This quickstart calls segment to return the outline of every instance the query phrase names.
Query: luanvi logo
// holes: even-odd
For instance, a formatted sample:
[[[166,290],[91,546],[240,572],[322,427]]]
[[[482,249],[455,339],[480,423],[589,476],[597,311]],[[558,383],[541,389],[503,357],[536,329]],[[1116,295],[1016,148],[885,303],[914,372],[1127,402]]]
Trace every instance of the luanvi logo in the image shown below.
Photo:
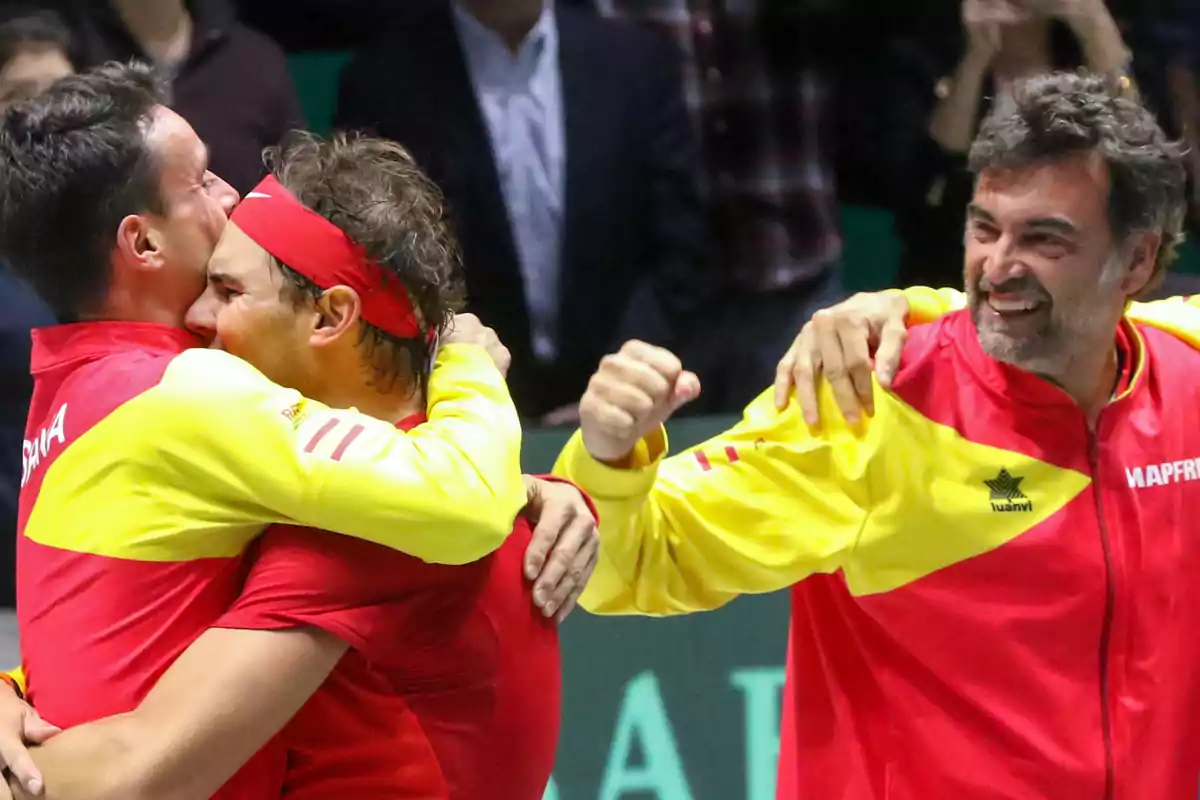
[[[1005,469],[1001,469],[996,478],[983,480],[990,491],[990,499],[992,510],[996,512],[1009,512],[1032,511],[1032,503],[1020,489],[1020,484],[1024,479],[1020,477],[1014,477]]]

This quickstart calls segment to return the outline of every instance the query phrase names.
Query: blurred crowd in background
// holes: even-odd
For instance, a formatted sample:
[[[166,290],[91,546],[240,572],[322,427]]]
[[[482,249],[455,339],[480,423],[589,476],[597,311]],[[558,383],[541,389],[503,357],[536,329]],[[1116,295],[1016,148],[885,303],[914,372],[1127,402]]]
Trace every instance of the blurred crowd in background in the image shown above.
[[[971,188],[965,154],[990,97],[1012,80],[1053,69],[1083,67],[1130,77],[1170,131],[1191,142],[1199,125],[1200,0],[421,0],[62,0],[36,3],[0,0],[0,109],[36,93],[64,74],[112,59],[142,59],[156,64],[170,82],[172,103],[209,145],[213,170],[244,194],[263,172],[260,152],[296,127],[367,129],[405,144],[442,190],[461,248],[471,310],[493,326],[514,355],[509,385],[529,425],[570,425],[589,376],[602,356],[633,336],[670,347],[701,377],[705,392],[692,413],[734,413],[770,383],[778,357],[810,314],[868,283],[846,261],[849,248],[869,252],[869,242],[853,241],[846,209],[876,210],[899,250],[890,284],[959,284],[964,207]],[[29,397],[29,328],[54,322],[35,297],[0,268],[0,535],[14,528],[22,435]],[[329,119],[311,119],[318,105],[296,59],[316,53],[337,53]],[[1189,293],[1197,278],[1179,274],[1164,291]]]

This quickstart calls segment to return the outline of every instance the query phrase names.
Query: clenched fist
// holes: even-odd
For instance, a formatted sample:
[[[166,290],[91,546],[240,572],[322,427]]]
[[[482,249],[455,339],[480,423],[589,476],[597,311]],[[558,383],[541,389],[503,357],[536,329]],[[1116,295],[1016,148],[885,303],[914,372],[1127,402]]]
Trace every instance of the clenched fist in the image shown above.
[[[502,375],[506,375],[511,362],[511,354],[502,343],[493,329],[484,325],[476,315],[467,313],[456,314],[443,340],[447,344],[459,343],[479,345],[487,351]]]
[[[603,358],[597,371],[592,377],[579,406],[580,421],[584,446],[590,455],[599,461],[616,462],[627,457],[642,437],[654,431],[680,407],[700,395],[700,382],[695,374],[684,370],[679,359],[667,350],[634,340],[624,344],[619,352]]]

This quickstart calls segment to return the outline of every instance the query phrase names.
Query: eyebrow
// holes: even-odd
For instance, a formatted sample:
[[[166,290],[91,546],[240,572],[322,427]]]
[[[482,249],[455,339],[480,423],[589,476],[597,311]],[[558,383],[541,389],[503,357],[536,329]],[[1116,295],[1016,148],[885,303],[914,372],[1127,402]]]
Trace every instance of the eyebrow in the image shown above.
[[[210,271],[207,277],[208,281],[213,284],[228,285],[240,285],[240,281],[227,273],[215,272]]]
[[[1026,220],[1023,225],[1028,228],[1047,229],[1066,234],[1077,234],[1077,228],[1067,220],[1060,217],[1041,217]],[[969,203],[967,211],[969,217],[993,224],[997,224],[994,215],[974,203]]]

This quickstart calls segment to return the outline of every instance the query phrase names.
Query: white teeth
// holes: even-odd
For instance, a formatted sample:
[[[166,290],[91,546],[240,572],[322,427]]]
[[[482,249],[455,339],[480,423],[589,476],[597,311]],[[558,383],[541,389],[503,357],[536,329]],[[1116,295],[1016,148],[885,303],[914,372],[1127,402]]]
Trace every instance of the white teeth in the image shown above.
[[[1036,300],[1029,299],[1013,300],[1003,300],[995,298],[989,298],[989,303],[995,310],[1003,313],[1012,312],[1030,311],[1037,307],[1038,304]]]

